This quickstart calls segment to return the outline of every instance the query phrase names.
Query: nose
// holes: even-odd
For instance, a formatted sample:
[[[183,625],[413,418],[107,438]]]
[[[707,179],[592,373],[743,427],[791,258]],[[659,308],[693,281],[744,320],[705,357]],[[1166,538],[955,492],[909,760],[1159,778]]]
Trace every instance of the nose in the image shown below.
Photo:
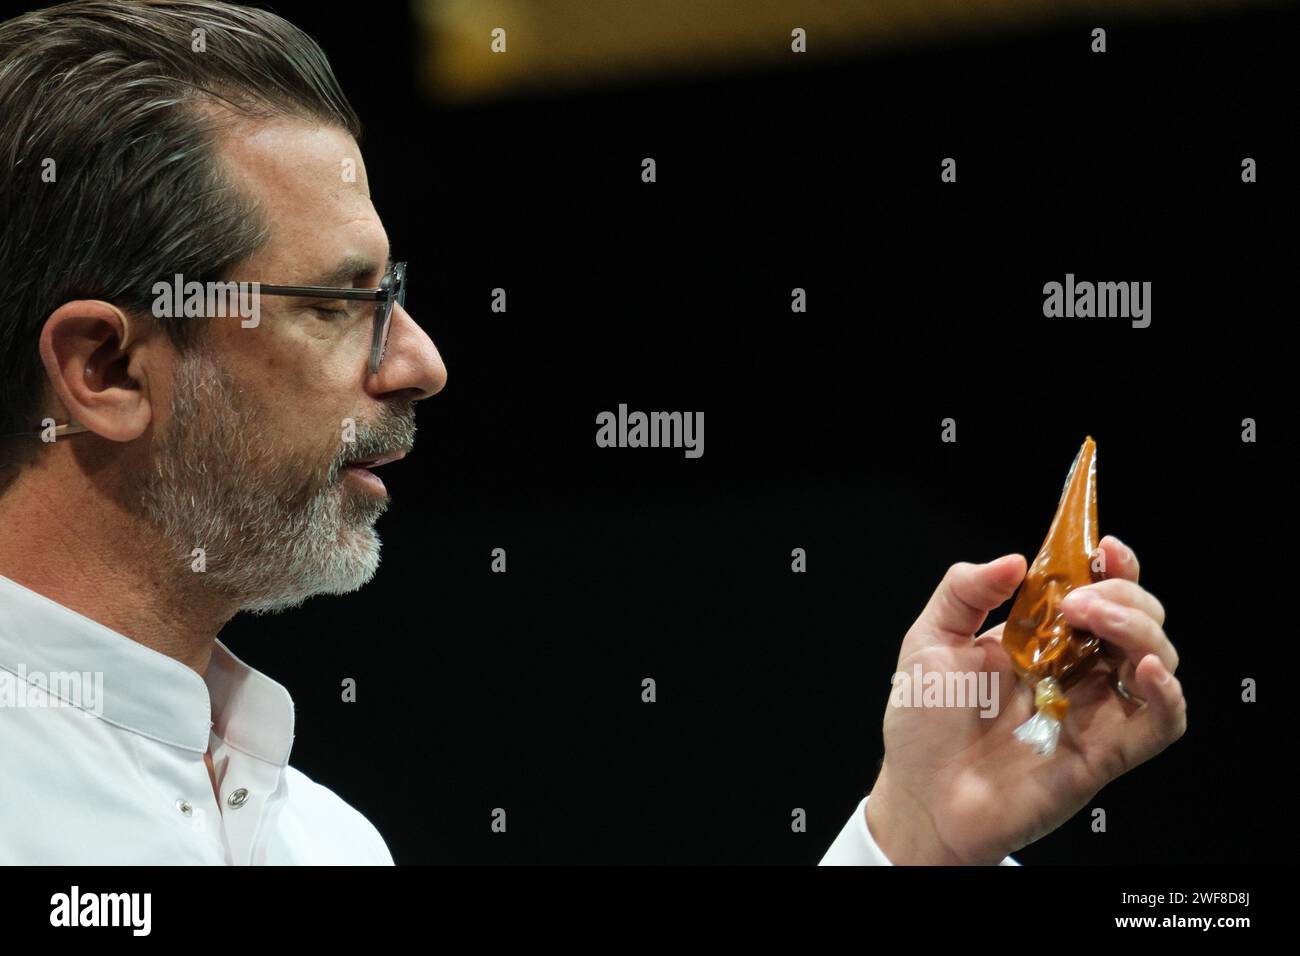
[[[368,377],[368,388],[378,398],[390,398],[400,396],[409,401],[418,401],[435,395],[446,385],[447,371],[440,354],[430,337],[398,303],[394,303],[385,355],[377,373]]]

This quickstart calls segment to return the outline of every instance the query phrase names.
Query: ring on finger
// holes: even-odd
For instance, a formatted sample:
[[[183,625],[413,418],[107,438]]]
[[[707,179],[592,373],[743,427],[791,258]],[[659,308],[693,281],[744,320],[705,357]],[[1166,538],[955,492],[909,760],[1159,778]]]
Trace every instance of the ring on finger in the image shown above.
[[[1140,706],[1147,704],[1146,700],[1133,694],[1125,687],[1117,667],[1111,673],[1111,683],[1116,692],[1125,700]]]

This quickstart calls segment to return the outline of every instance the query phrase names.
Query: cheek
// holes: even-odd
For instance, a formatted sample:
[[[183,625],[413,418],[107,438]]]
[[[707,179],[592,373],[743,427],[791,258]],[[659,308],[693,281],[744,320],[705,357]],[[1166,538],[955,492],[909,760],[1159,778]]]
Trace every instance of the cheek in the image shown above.
[[[356,377],[348,362],[340,343],[320,338],[283,336],[260,344],[256,355],[249,357],[256,366],[253,374],[264,395],[275,395],[276,401],[308,413],[322,411],[346,398],[357,386]]]
[[[295,391],[284,400],[292,404],[292,419],[285,424],[301,437],[290,441],[300,442],[312,448],[322,461],[329,461],[339,454],[341,446],[352,442],[361,424],[357,417],[356,384],[348,370],[337,368],[332,362],[320,363],[308,373],[297,378]]]
[[[232,359],[239,363],[238,378],[251,391],[274,425],[272,430],[286,446],[299,449],[308,457],[334,456],[364,395],[366,353],[351,354],[348,342],[310,334],[311,328],[277,328],[273,322],[263,320],[261,328],[248,331],[261,334],[236,336],[227,342]]]

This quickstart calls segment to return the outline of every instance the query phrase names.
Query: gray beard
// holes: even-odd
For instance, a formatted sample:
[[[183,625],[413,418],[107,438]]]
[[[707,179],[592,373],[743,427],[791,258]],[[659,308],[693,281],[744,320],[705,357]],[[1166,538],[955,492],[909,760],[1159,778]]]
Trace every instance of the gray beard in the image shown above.
[[[170,422],[153,437],[153,467],[143,478],[139,502],[144,517],[160,533],[177,558],[177,573],[195,573],[204,586],[239,600],[239,609],[261,614],[296,607],[313,595],[349,593],[371,580],[379,565],[380,541],[373,525],[388,507],[388,500],[344,486],[344,462],[377,456],[380,452],[411,448],[415,430],[413,410],[408,404],[405,415],[388,415],[377,426],[356,428],[356,442],[344,444],[340,422],[338,452],[327,465],[286,453],[263,425],[271,418],[243,397],[232,380],[201,345],[182,352],[175,375]],[[200,573],[191,569],[196,547],[204,550],[206,569]]]

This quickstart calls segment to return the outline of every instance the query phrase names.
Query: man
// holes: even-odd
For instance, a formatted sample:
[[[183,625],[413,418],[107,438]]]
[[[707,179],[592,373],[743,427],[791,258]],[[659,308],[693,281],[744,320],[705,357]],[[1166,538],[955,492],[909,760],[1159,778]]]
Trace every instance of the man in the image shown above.
[[[447,373],[432,341],[403,309],[385,231],[373,207],[357,142],[359,124],[315,42],[271,13],[204,2],[104,2],[61,5],[0,24],[0,417],[0,666],[0,861],[8,863],[392,863],[383,839],[363,816],[289,765],[294,709],[286,689],[233,657],[216,636],[235,612],[291,608],[313,594],[350,592],[372,578],[380,555],[373,524],[388,504],[383,484],[368,468],[411,451],[415,403],[442,390]],[[379,290],[368,300],[260,294],[257,319],[183,317],[154,286],[178,276],[203,283],[214,280]]]
[[[384,841],[360,814],[289,766],[294,709],[285,688],[234,658],[216,636],[235,612],[291,608],[314,594],[351,592],[374,575],[379,545],[372,527],[388,497],[370,468],[411,450],[414,402],[441,391],[447,374],[435,346],[402,307],[402,269],[389,266],[388,240],[372,205],[356,139],[359,126],[316,44],[274,14],[195,0],[93,0],[59,6],[0,25],[0,421],[0,616],[0,861],[11,863],[391,863]],[[1080,738],[1063,741],[1055,775],[1027,772],[1004,719],[985,721],[973,712],[892,712],[886,717],[886,758],[869,800],[862,801],[822,863],[994,863],[1059,824],[1109,780],[1157,752],[1182,733],[1183,706],[1172,653],[1158,602],[1137,585],[1138,561],[1123,544],[1104,540],[1114,578],[1085,589],[1098,600],[1066,606],[1074,622],[1119,645],[1138,666],[1127,683],[1150,701],[1132,715],[1118,699],[1091,701],[1099,720]],[[1026,570],[1021,556],[954,566],[904,642],[900,663],[919,651],[955,669],[1002,668],[995,631],[973,641],[986,613],[1009,597]],[[185,283],[252,282],[332,291],[258,287],[256,319],[189,316],[167,293],[175,275]]]

